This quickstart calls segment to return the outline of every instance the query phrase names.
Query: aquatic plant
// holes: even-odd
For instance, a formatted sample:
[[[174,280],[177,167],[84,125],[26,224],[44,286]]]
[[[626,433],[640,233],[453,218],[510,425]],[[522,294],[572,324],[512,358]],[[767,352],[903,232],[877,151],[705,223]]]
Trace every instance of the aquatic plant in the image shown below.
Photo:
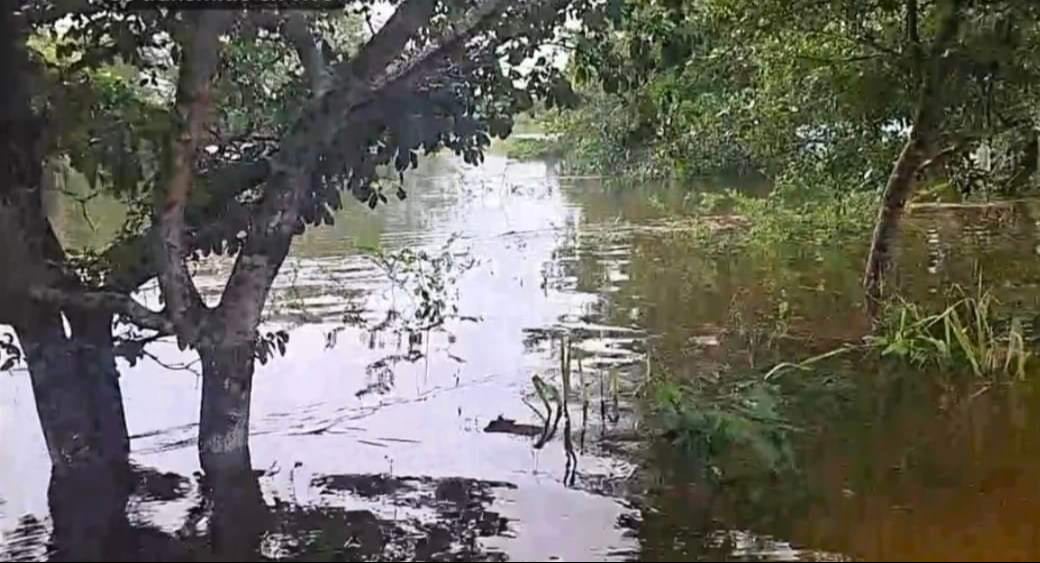
[[[990,290],[984,290],[980,282],[972,295],[960,286],[955,286],[952,293],[956,299],[939,312],[928,312],[923,306],[900,299],[889,304],[885,309],[875,335],[868,337],[867,342],[884,356],[899,358],[920,366],[932,364],[942,368],[960,368],[980,378],[1011,377],[1022,380],[1027,376],[1027,369],[1033,355],[1026,345],[1021,318],[1013,316],[1009,319],[1002,318],[997,310],[998,302]]]
[[[421,332],[441,327],[447,321],[458,316],[458,282],[461,276],[477,263],[466,251],[456,250],[453,246],[459,235],[453,235],[439,249],[432,251],[421,249],[404,248],[396,251],[387,251],[376,248],[367,248],[369,258],[391,283],[393,303],[384,321],[372,329],[382,330],[392,323],[397,322],[405,332]],[[400,290],[413,306],[403,312],[396,304],[396,290]]]
[[[795,429],[786,419],[781,410],[782,398],[778,387],[760,379],[731,378],[730,382],[717,378],[700,381],[678,381],[666,378],[655,382],[649,395],[650,409],[666,440],[682,455],[695,462],[706,478],[721,481],[739,473],[778,472],[793,466],[793,452],[791,448],[791,434]]]
[[[815,247],[866,237],[877,198],[872,193],[858,192],[839,194],[828,192],[817,193],[800,186],[787,186],[764,197],[757,197],[730,190],[720,193],[696,193],[687,198],[686,206],[695,216],[714,218],[725,216],[740,218],[731,223],[734,228],[706,228],[697,231],[699,242],[711,251],[728,252],[738,248],[761,253],[773,253],[792,244]]]
[[[553,137],[511,137],[497,143],[496,150],[502,151],[509,158],[520,161],[542,160],[557,156],[563,151],[561,143]]]

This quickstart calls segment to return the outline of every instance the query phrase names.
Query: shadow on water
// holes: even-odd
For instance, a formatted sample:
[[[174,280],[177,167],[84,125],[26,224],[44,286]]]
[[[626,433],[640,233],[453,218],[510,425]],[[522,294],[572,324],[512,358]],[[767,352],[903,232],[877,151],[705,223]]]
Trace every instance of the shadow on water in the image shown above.
[[[50,487],[50,525],[33,517],[24,517],[10,533],[3,552],[4,560],[21,561],[41,560],[176,561],[302,560],[373,561],[384,560],[475,561],[504,560],[504,554],[481,547],[477,538],[509,534],[509,521],[490,509],[496,489],[516,488],[507,483],[458,478],[414,478],[379,475],[330,475],[315,479],[311,486],[320,490],[324,498],[342,497],[339,503],[326,500],[308,505],[276,497],[266,503],[261,490],[266,477],[263,471],[232,471],[216,476],[196,475],[194,479],[135,466],[128,475],[118,479],[109,471],[82,471],[52,479]],[[164,529],[148,523],[148,513],[163,503],[181,501],[191,505],[182,521]],[[351,497],[380,505],[390,518],[370,510],[349,508]]]

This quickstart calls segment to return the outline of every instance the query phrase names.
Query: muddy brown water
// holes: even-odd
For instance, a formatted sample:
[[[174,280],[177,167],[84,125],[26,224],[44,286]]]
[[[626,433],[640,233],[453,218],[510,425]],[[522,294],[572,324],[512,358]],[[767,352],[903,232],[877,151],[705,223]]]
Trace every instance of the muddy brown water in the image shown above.
[[[288,353],[258,368],[252,401],[251,453],[267,508],[262,524],[250,524],[250,512],[236,515],[244,529],[255,529],[253,559],[593,560],[788,559],[1030,559],[1040,557],[1040,433],[1036,433],[1037,394],[1032,385],[954,392],[896,372],[884,364],[846,362],[833,375],[841,390],[803,399],[795,410],[801,428],[797,474],[710,486],[687,473],[687,462],[639,440],[654,434],[629,396],[653,369],[694,377],[737,367],[757,370],[772,359],[755,336],[780,295],[791,311],[786,349],[806,354],[864,333],[857,295],[862,245],[841,245],[810,251],[795,242],[774,253],[735,252],[721,256],[703,252],[669,215],[682,193],[641,186],[607,186],[600,180],[561,177],[549,163],[520,163],[493,156],[479,169],[443,157],[429,161],[407,179],[409,197],[372,211],[353,204],[334,227],[310,232],[297,242],[268,308],[267,328],[290,330]],[[190,356],[167,344],[135,366],[120,366],[137,484],[126,505],[126,525],[110,541],[126,543],[122,552],[147,560],[208,558],[210,501],[200,477],[194,444],[200,386]],[[913,212],[898,275],[907,293],[927,300],[951,282],[968,280],[978,267],[994,281],[1006,308],[1039,312],[1035,206],[1024,204],[1003,209]],[[0,559],[65,558],[48,494],[49,466],[26,372],[0,374]],[[365,248],[425,250],[436,256],[448,240],[458,264],[472,262],[445,296],[457,309],[444,328],[412,336],[392,329],[372,331],[388,310],[414,311],[412,296],[389,281]],[[530,430],[543,425],[532,375],[561,387],[560,349],[564,335],[573,349],[569,412],[574,457],[568,455],[562,429],[541,448]],[[196,278],[212,298],[228,265],[213,260],[200,267]],[[98,236],[67,216],[63,236],[76,241]],[[525,432],[484,432],[500,415]],[[74,488],[61,491],[65,499],[92,498]]]

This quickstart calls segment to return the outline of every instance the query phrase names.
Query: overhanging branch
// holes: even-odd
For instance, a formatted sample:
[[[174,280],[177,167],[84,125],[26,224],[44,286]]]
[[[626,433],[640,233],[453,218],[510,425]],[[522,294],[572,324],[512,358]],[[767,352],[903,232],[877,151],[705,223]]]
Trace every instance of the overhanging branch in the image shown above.
[[[362,69],[340,79],[333,89],[308,103],[297,123],[271,160],[271,177],[243,248],[237,257],[219,306],[218,314],[225,319],[235,319],[239,326],[254,330],[272,282],[288,252],[290,242],[301,226],[302,207],[307,200],[306,193],[320,157],[327,152],[340,132],[351,130],[366,107],[379,99],[380,95],[395,88],[407,87],[436,69],[448,54],[461,52],[460,46],[512,3],[506,0],[484,0],[479,2],[448,30],[418,53],[394,64],[415,32],[429,20],[429,11],[424,19],[416,17],[423,13],[426,0],[408,0],[402,4],[384,27],[362,50],[350,69]],[[394,29],[413,30],[408,34],[395,34]],[[558,0],[542,0],[531,3],[535,6]]]
[[[36,287],[29,290],[30,295],[33,299],[66,308],[87,311],[105,311],[119,315],[141,328],[157,331],[162,334],[175,334],[175,327],[171,320],[161,313],[152,311],[126,295],[113,292],[70,291],[46,287]]]

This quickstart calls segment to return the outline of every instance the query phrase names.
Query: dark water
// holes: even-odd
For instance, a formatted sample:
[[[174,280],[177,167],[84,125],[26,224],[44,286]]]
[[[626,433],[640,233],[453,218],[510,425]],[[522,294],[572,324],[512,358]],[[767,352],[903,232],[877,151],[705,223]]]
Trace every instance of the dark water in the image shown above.
[[[953,390],[876,363],[845,361],[813,392],[803,392],[792,408],[798,418],[797,469],[783,476],[757,476],[710,487],[668,448],[656,448],[635,396],[648,374],[664,371],[688,378],[762,368],[780,357],[809,355],[866,333],[858,299],[862,244],[811,250],[795,241],[774,252],[706,253],[669,213],[683,194],[637,186],[607,188],[596,179],[560,178],[549,165],[492,158],[479,169],[444,159],[430,160],[409,178],[409,197],[373,212],[353,205],[333,228],[310,232],[299,241],[271,300],[267,330],[290,330],[289,352],[258,369],[253,396],[252,453],[255,471],[217,488],[200,478],[194,445],[200,384],[190,356],[169,345],[121,373],[136,466],[133,491],[114,496],[119,518],[106,528],[129,559],[207,559],[229,541],[249,558],[336,559],[819,559],[823,558],[1026,559],[1040,557],[1040,488],[1033,477],[1040,462],[1034,387]],[[925,298],[981,268],[1008,308],[1040,311],[1034,209],[1026,205],[988,211],[914,212],[897,277],[909,295]],[[50,485],[49,467],[25,372],[0,375],[0,557],[7,559],[61,558],[92,535],[70,515],[113,498],[85,482]],[[393,323],[373,331],[389,311],[415,312],[413,296],[389,281],[370,249],[449,251],[458,279],[443,295],[457,309],[441,330],[411,332]],[[544,445],[536,437],[483,431],[500,415],[528,428],[542,426],[533,375],[562,390],[564,337],[571,351],[568,422]],[[196,273],[201,287],[215,296],[229,264],[211,260]],[[68,240],[104,239],[70,209],[61,227]],[[266,508],[237,505],[217,497],[259,486]],[[771,341],[775,310],[786,306],[782,339]]]

